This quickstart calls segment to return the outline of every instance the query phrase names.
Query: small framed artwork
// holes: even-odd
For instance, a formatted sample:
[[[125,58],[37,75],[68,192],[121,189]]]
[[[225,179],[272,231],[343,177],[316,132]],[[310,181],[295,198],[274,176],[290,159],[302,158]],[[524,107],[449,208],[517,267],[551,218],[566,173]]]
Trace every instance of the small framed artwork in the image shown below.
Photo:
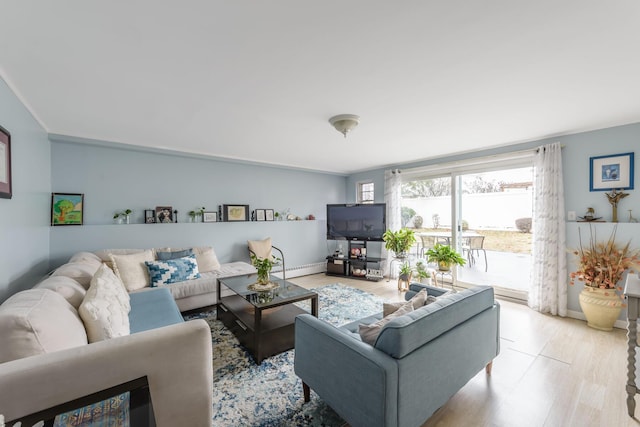
[[[214,211],[210,211],[208,212],[204,212],[203,215],[203,222],[208,223],[213,222],[217,222],[218,220],[218,213]]]
[[[150,224],[152,224],[156,222],[156,218],[154,210],[149,209],[144,211],[145,219],[145,223]]]
[[[249,216],[250,212],[249,209],[249,205],[223,205],[223,220],[228,222],[243,221],[249,221]]]
[[[265,221],[265,209],[256,209],[255,212],[255,220],[258,221]]]
[[[615,189],[622,190],[629,190],[634,188],[634,153],[625,153],[621,154],[593,157],[590,158],[590,191],[607,191]]]
[[[174,223],[173,214],[173,210],[171,206],[159,206],[155,208],[156,218],[156,223]]]
[[[12,185],[11,162],[11,138],[10,134],[7,130],[0,126],[0,198],[12,199]]]
[[[51,226],[74,225],[83,225],[83,194],[73,193],[52,193],[51,210]]]
[[[274,221],[274,210],[272,209],[265,209],[265,220],[268,221]]]

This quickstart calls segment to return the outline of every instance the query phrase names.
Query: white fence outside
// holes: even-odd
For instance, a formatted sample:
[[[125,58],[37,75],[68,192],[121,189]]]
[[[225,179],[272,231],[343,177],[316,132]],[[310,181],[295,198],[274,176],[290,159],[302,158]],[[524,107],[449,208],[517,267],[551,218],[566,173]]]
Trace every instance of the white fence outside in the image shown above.
[[[526,191],[471,194],[462,195],[462,219],[467,221],[470,229],[489,229],[516,230],[515,220],[519,218],[532,218],[533,198],[532,189]],[[423,227],[429,228],[434,226],[432,216],[437,213],[440,218],[440,227],[451,227],[451,199],[448,195],[439,197],[421,198],[402,198],[402,206],[411,208],[424,219]]]

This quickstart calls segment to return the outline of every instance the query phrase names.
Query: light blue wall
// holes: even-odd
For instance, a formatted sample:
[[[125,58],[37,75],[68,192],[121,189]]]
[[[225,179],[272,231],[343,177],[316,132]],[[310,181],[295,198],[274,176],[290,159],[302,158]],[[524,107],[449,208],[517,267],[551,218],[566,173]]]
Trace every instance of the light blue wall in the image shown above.
[[[598,216],[603,216],[606,221],[611,221],[611,208],[603,192],[589,192],[589,157],[634,152],[640,145],[640,123],[558,137],[461,155],[404,164],[392,165],[387,168],[410,168],[456,161],[472,158],[523,150],[558,141],[563,145],[563,165],[566,211],[575,211],[579,216],[583,215],[587,207],[594,207]],[[354,202],[356,198],[356,185],[359,181],[374,180],[376,188],[376,201],[384,201],[384,169],[375,169],[354,174],[348,177],[346,185],[347,202]],[[618,218],[621,223],[628,222],[628,209],[633,209],[634,216],[640,219],[640,181],[636,167],[634,190],[627,191],[630,195],[620,201]],[[625,243],[630,239],[633,247],[640,248],[640,224],[621,224],[617,233],[618,241]],[[588,236],[589,230],[588,224],[571,222],[567,224],[566,238],[568,247],[573,249],[578,243],[578,228],[582,229],[583,236]],[[582,285],[569,286],[568,309],[580,313],[578,294],[582,289]],[[613,224],[593,224],[599,237],[603,239],[609,236]],[[568,253],[567,259],[569,271],[576,268],[574,257]],[[640,160],[636,152],[636,163]]]
[[[0,77],[0,125],[11,133],[12,174],[13,194],[12,199],[0,199],[0,303],[17,291],[29,288],[47,272],[49,265],[49,216],[48,212],[50,203],[50,148],[46,133],[2,79]]]
[[[271,236],[275,245],[285,250],[287,266],[298,266],[323,261],[328,253],[326,238],[326,203],[345,203],[345,176],[203,158],[181,154],[135,149],[131,147],[107,143],[89,144],[54,136],[52,140],[52,192],[85,193],[85,225],[81,227],[53,227],[51,234],[51,266],[61,265],[75,251],[111,248],[145,248],[149,247],[207,245],[213,246],[222,262],[248,259],[245,240]],[[220,204],[249,204],[251,209],[266,208],[281,211],[289,208],[291,213],[304,218],[311,214],[317,217],[316,221],[187,224],[188,211],[203,206],[208,210],[216,210]],[[143,224],[143,210],[168,205],[178,210],[179,224]],[[113,212],[126,208],[133,209],[132,225],[113,225]]]

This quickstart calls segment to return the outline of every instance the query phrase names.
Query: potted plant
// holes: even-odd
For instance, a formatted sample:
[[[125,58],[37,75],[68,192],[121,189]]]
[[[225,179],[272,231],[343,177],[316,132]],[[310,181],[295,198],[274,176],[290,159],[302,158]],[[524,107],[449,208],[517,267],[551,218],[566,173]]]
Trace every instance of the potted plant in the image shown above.
[[[581,235],[579,230],[580,248],[572,252],[577,258],[578,269],[570,273],[570,285],[574,285],[576,280],[583,282],[585,286],[579,295],[579,302],[582,310],[587,320],[588,326],[601,330],[610,331],[619,316],[621,309],[624,305],[623,296],[615,292],[623,289],[616,284],[620,282],[625,272],[631,268],[637,268],[639,259],[637,250],[630,249],[630,242],[623,246],[618,245],[615,241],[616,229],[615,227],[606,242],[596,242],[592,229],[588,246],[583,247]]]
[[[409,263],[407,262],[406,262],[401,265],[399,272],[399,279],[408,283],[411,279],[412,274],[413,270]]]
[[[450,246],[437,243],[434,247],[428,249],[426,253],[429,262],[436,262],[441,271],[449,271],[452,265],[456,264],[461,266],[465,265],[466,261],[461,255]]]
[[[416,239],[414,231],[406,228],[401,228],[400,230],[396,231],[387,230],[383,235],[383,240],[385,243],[385,248],[394,252],[397,258],[406,258],[409,250],[414,243],[416,243]]]
[[[280,259],[275,257],[261,258],[256,257],[254,254],[251,254],[251,260],[253,265],[257,270],[258,279],[258,283],[265,285],[270,282],[270,272],[274,266]]]
[[[420,282],[424,284],[431,285],[431,273],[426,269],[426,265],[421,261],[419,261],[416,265],[415,271],[417,275]]]
[[[130,209],[125,209],[124,211],[120,212],[116,212],[113,217],[113,218],[118,224],[122,224],[124,222],[123,221],[127,224],[131,223],[130,222],[130,216],[133,211]]]
[[[191,222],[201,222],[196,220],[196,219],[198,216],[202,219],[205,209],[205,207],[202,207],[202,208],[190,211],[189,212],[188,214],[191,220]]]

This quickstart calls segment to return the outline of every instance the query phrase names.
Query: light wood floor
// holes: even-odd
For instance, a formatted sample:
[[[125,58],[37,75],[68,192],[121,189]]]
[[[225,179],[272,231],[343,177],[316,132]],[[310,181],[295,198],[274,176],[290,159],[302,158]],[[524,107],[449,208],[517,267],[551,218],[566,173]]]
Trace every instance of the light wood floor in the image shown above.
[[[428,420],[422,427],[445,426],[550,426],[598,426],[609,427],[640,426],[639,420],[627,416],[625,384],[627,359],[626,331],[619,329],[609,332],[598,331],[588,327],[584,321],[545,315],[532,311],[525,305],[501,300],[501,350],[493,365],[492,376],[487,376],[482,370]],[[335,283],[340,283],[362,289],[388,300],[403,300],[403,296],[397,289],[396,282],[371,282],[318,274],[292,279],[296,284],[309,288]],[[640,415],[640,401],[636,413]]]

